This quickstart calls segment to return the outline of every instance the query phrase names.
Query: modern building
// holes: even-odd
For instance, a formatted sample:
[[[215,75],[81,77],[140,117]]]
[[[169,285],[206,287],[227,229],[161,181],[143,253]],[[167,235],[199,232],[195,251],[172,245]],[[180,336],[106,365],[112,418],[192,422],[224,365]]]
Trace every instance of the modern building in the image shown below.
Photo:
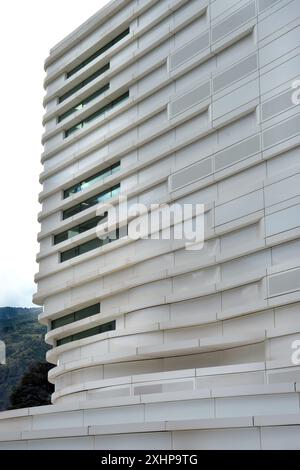
[[[46,341],[53,346],[46,359],[55,366],[48,375],[55,388],[51,406],[0,413],[0,448],[161,449],[241,449],[300,448],[300,229],[300,5],[299,0],[113,0],[51,50],[46,62],[43,166],[40,223],[36,304],[45,307],[39,321],[48,326]],[[205,241],[202,250],[187,250],[183,239],[131,239],[126,219],[119,220],[115,238],[104,208],[106,203],[118,205],[120,195],[127,196],[129,205],[134,204],[204,204]]]

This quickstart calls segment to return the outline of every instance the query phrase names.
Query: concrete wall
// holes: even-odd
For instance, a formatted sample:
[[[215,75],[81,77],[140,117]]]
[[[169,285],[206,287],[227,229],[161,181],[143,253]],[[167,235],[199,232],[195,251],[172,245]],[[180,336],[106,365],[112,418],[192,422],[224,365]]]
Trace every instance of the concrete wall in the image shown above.
[[[101,302],[101,314],[48,332],[46,340],[54,346],[47,359],[58,366],[49,374],[56,387],[53,402],[64,402],[82,395],[96,381],[101,393],[101,380],[137,373],[176,371],[188,366],[218,366],[265,360],[268,368],[291,367],[292,343],[298,333],[300,324],[296,313],[300,299],[298,205],[299,179],[297,158],[299,123],[298,108],[292,101],[292,83],[299,75],[298,2],[231,1],[226,9],[222,1],[191,1],[126,2],[107,23],[99,17],[99,26],[79,43],[74,39],[67,52],[58,57],[54,50],[47,61],[45,132],[43,139],[45,144],[43,181],[41,223],[37,302],[45,306],[40,321],[46,322],[96,302]],[[62,222],[62,210],[118,183],[131,202],[154,203],[205,203],[205,246],[200,252],[187,252],[183,243],[173,240],[131,240],[127,237],[63,263],[59,263],[59,252],[93,238],[95,230],[83,233],[59,245],[53,245],[52,235],[95,216],[95,206]],[[62,131],[127,89],[131,90],[129,100],[66,139]],[[62,190],[114,162],[121,161],[121,171],[66,199],[62,199]],[[130,26],[130,34],[66,81],[66,72],[125,26]],[[117,320],[117,330],[56,347],[56,340],[113,319]],[[54,118],[108,81],[111,87],[102,96],[58,125]],[[110,60],[110,69],[62,103],[57,105],[57,97]],[[226,350],[226,354],[215,354],[213,348]],[[236,343],[247,352],[241,355]],[[106,29],[111,35],[101,36]]]
[[[55,385],[53,403],[58,406],[91,404],[108,397],[118,400],[154,400],[155,405],[146,405],[146,422],[182,420],[191,412],[191,419],[233,419],[225,425],[214,420],[216,429],[176,427],[146,430],[149,447],[156,448],[157,431],[163,431],[164,447],[230,446],[258,448],[297,446],[296,437],[290,437],[292,416],[299,414],[298,392],[299,368],[292,360],[293,342],[300,339],[300,294],[299,139],[300,123],[299,106],[292,102],[292,83],[300,77],[299,2],[295,0],[161,0],[125,1],[112,3],[53,50],[46,62],[45,126],[40,220],[41,224],[36,303],[45,306],[40,318],[43,324],[97,302],[102,304],[100,314],[47,332],[46,341],[54,346],[46,358],[56,366],[48,376]],[[130,202],[155,203],[203,203],[205,207],[205,243],[202,250],[191,252],[178,240],[131,240],[126,237],[63,263],[59,263],[59,253],[95,237],[95,228],[57,245],[53,245],[53,235],[95,216],[96,206],[62,221],[62,211],[118,183]],[[88,431],[79,439],[83,446],[117,446],[145,445],[144,434],[137,434],[135,427],[130,436],[98,437]],[[117,161],[122,162],[120,171],[64,200],[62,191]],[[130,98],[66,139],[63,132],[127,90]],[[67,80],[67,72],[128,26],[130,34]],[[57,340],[115,319],[117,329],[57,347]],[[108,82],[110,89],[59,124],[57,117]],[[59,105],[57,98],[110,61],[110,69]],[[19,445],[41,445],[24,434]],[[261,416],[280,413],[291,417],[271,419]],[[78,445],[78,437],[56,445]],[[179,397],[171,412],[164,402],[172,403],[172,397]],[[200,394],[201,400],[191,400],[189,394]],[[231,387],[245,390],[241,398]],[[266,392],[256,395],[255,387]],[[247,420],[234,422],[236,416]],[[118,204],[116,196],[109,202]]]

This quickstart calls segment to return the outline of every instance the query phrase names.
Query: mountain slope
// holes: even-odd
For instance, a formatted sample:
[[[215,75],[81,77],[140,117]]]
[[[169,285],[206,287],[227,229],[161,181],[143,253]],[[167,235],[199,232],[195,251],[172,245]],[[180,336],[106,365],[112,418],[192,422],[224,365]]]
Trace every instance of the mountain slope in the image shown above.
[[[31,364],[38,362],[44,362],[47,349],[49,348],[44,341],[44,336],[46,332],[46,328],[38,323],[37,318],[41,310],[37,308],[28,309],[22,308],[5,307],[0,309],[0,340],[4,341],[6,345],[6,365],[0,365],[0,410],[8,409],[9,403],[9,397],[13,389],[19,382]]]

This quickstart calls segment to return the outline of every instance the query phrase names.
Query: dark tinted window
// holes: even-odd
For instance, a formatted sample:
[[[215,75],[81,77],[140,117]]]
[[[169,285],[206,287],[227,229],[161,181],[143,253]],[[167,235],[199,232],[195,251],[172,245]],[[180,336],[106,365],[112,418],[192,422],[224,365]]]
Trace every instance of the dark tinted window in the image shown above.
[[[89,230],[95,227],[108,216],[106,212],[103,216],[99,216],[92,219],[86,221],[59,234],[55,235],[54,236],[54,244],[58,244],[71,238],[78,235],[79,234]]]
[[[81,129],[87,124],[97,118],[101,115],[110,110],[119,104],[123,101],[129,98],[129,91],[128,91],[122,95],[111,102],[102,107],[91,115],[75,125],[65,131],[65,137],[67,137],[78,130]]]
[[[130,30],[130,28],[128,28],[125,30],[103,46],[90,56],[84,60],[79,64],[73,68],[68,72],[67,73],[67,78],[69,78],[91,62],[105,52],[110,48],[129,34]]]
[[[89,103],[94,100],[102,94],[109,89],[109,84],[106,84],[106,85],[102,87],[98,90],[80,102],[59,116],[58,117],[58,122],[62,121],[77,111],[84,108]]]
[[[113,241],[120,238],[120,232],[118,228],[114,233],[111,233],[105,236],[105,238],[96,238],[75,247],[64,252],[60,253],[60,261],[63,262],[88,252],[95,249],[103,246]]]
[[[101,180],[111,175],[120,170],[120,161],[109,167],[104,169],[99,172],[72,186],[64,191],[64,198],[66,198],[73,194],[77,193],[91,186]]]
[[[87,85],[104,73],[110,68],[110,63],[108,63],[102,67],[97,71],[93,74],[82,81],[65,93],[58,98],[58,102],[60,103],[67,99],[68,98]]]
[[[102,325],[98,326],[88,330],[83,331],[79,333],[57,340],[57,346],[59,346],[71,342],[82,339],[109,331],[115,330],[116,328],[116,322],[115,320]]]
[[[63,211],[63,219],[66,219],[97,204],[113,197],[119,193],[120,191],[120,184],[117,185],[102,192],[82,202]]]
[[[100,303],[98,303],[77,311],[52,321],[51,324],[51,329],[55,329],[71,323],[77,321],[81,320],[90,316],[100,313]]]

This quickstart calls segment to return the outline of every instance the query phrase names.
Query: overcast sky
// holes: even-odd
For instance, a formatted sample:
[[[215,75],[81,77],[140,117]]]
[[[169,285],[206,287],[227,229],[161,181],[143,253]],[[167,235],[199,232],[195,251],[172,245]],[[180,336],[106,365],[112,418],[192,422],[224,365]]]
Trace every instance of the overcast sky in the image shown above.
[[[32,306],[31,297],[36,288],[32,278],[38,269],[35,259],[38,248],[36,238],[39,226],[36,220],[39,207],[37,200],[41,187],[38,182],[38,176],[41,170],[40,161],[42,127],[41,123],[43,113],[42,100],[45,93],[43,87],[44,74],[43,63],[48,54],[49,49],[108,2],[108,0],[87,0],[80,2],[69,0],[53,0],[49,1],[33,0],[12,0],[0,2],[1,27],[0,32],[0,45],[1,69],[0,73],[1,97],[0,127],[1,131],[1,168],[0,201],[1,206],[0,259],[0,306]]]

